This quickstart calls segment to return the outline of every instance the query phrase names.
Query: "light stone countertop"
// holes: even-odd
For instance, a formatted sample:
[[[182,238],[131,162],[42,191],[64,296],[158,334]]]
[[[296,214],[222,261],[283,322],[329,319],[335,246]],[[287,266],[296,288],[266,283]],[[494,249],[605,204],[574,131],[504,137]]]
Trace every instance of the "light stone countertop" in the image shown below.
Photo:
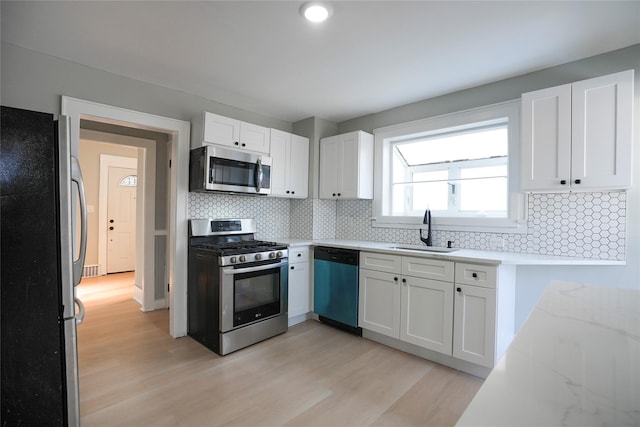
[[[483,251],[464,249],[460,249],[454,252],[444,253],[427,252],[418,250],[396,249],[396,245],[405,248],[412,247],[418,249],[427,247],[425,246],[380,242],[327,239],[316,240],[310,239],[289,239],[276,238],[268,239],[292,246],[328,246],[341,248],[380,252],[408,256],[420,256],[462,262],[469,262],[496,265],[500,264],[517,265],[602,265],[625,265],[625,261],[617,261],[570,257],[503,252]]]
[[[600,287],[564,282],[552,282],[501,360],[491,373],[456,425],[463,426],[640,426],[640,290]]]

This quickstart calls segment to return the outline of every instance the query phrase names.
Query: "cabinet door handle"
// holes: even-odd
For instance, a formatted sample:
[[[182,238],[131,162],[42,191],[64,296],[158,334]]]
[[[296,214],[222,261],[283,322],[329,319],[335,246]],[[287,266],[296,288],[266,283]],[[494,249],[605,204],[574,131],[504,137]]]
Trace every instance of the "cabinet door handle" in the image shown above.
[[[456,290],[457,292],[461,292],[462,291],[460,287],[457,287]]]
[[[341,193],[337,193],[338,196],[341,196]]]
[[[581,184],[581,180],[580,179],[576,179],[575,182],[575,184]]]
[[[287,190],[286,193],[287,194],[289,194],[291,192]]]
[[[290,269],[293,270],[295,269],[295,266],[291,266]]]
[[[332,193],[332,197],[333,195],[335,198],[336,194],[337,193]]]
[[[475,273],[472,273],[472,277],[475,278],[479,277],[478,276],[477,273],[473,272]]]
[[[567,181],[565,180],[561,180],[560,183],[562,185],[566,185]]]
[[[407,281],[406,278],[403,278],[402,281],[404,283],[408,282]]]
[[[394,281],[397,282],[398,281],[398,277],[394,277]]]
[[[234,143],[236,146],[240,144],[238,143],[240,142],[236,141]]]

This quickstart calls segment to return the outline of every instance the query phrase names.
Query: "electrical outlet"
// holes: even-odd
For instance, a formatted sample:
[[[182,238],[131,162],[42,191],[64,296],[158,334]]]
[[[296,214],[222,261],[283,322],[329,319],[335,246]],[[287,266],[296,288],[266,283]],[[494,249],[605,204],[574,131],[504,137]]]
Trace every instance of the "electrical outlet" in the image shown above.
[[[500,237],[494,237],[490,239],[490,248],[493,250],[503,250],[505,242],[504,243],[504,238]]]

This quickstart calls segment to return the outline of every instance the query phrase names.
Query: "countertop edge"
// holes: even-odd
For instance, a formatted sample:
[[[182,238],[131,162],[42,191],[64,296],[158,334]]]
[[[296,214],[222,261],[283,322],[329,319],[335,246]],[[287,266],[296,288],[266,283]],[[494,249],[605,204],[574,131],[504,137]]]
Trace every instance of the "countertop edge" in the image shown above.
[[[594,259],[520,253],[481,251],[464,249],[449,253],[427,253],[419,251],[391,248],[399,245],[395,243],[345,240],[335,239],[302,239],[276,238],[271,240],[293,247],[298,246],[329,246],[339,248],[392,254],[404,256],[412,256],[463,262],[470,262],[495,265],[546,266],[622,266],[627,265],[625,261]],[[407,244],[406,246],[416,246]]]

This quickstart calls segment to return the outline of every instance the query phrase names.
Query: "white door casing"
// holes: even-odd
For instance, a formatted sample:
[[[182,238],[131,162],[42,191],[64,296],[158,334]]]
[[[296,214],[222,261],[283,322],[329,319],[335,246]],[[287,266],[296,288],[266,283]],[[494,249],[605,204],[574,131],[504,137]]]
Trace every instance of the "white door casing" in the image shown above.
[[[136,227],[136,195],[137,185],[127,185],[130,177],[137,177],[137,169],[129,168],[110,166],[108,170],[107,222],[107,274],[135,270],[135,255],[136,241],[135,237]],[[136,163],[135,159],[130,159]]]
[[[61,113],[70,117],[70,134],[72,155],[78,156],[79,147],[80,118],[102,122],[136,127],[170,134],[170,157],[173,166],[170,171],[170,208],[168,226],[168,245],[169,249],[168,266],[169,271],[170,333],[175,338],[187,335],[187,209],[190,126],[189,122],[140,112],[64,96],[62,98]],[[145,248],[149,245],[153,247],[153,234],[145,239]],[[154,285],[144,282],[143,289]],[[145,292],[145,305],[147,294],[153,293]]]

